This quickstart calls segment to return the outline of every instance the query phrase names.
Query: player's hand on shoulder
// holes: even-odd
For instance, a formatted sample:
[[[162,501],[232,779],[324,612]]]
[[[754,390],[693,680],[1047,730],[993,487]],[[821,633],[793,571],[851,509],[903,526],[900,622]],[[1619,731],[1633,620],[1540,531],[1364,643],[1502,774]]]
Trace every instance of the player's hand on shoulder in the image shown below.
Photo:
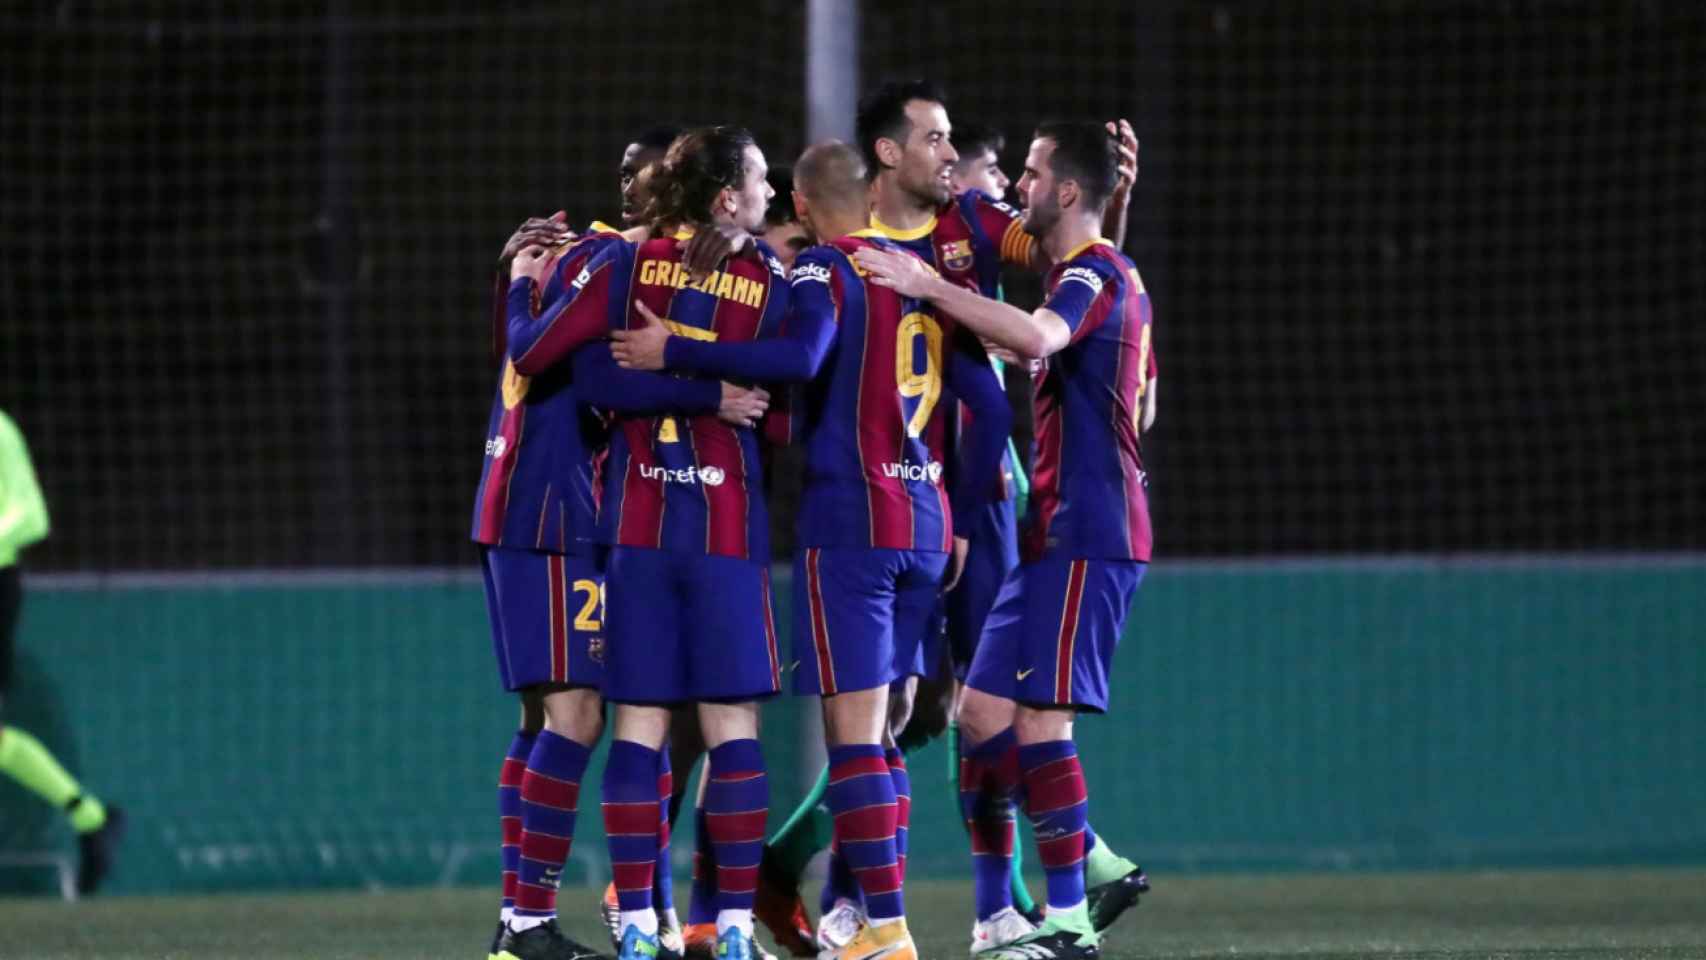
[[[696,230],[683,252],[683,261],[689,272],[689,282],[696,282],[713,272],[728,257],[747,251],[756,251],[756,244],[751,234],[732,224],[722,224]]]
[[[566,211],[559,211],[547,218],[529,218],[515,231],[506,243],[500,256],[500,264],[512,261],[523,249],[536,246],[547,248],[558,246],[574,239],[576,234],[567,226]]]
[[[757,424],[768,408],[770,398],[768,393],[760,387],[744,387],[724,381],[721,385],[722,398],[718,413],[719,419],[733,426],[751,427]]]
[[[642,302],[636,301],[635,305],[642,320],[641,326],[612,332],[612,354],[620,366],[629,369],[657,371],[664,368],[664,360],[667,343],[671,334],[666,324]]]
[[[862,247],[854,252],[854,258],[859,267],[878,285],[892,289],[904,296],[913,297],[924,297],[937,276],[920,258],[909,253],[879,249],[875,247]]]

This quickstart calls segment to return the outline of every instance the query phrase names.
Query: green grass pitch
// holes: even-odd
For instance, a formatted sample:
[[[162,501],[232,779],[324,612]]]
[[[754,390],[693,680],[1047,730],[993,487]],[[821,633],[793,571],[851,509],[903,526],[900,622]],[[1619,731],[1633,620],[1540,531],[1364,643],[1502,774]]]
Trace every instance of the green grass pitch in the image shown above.
[[[1111,960],[1160,957],[1303,958],[1608,958],[1706,958],[1706,870],[1584,870],[1558,871],[1155,876],[1155,891],[1105,938],[1103,955]],[[71,904],[42,900],[0,899],[0,957],[37,960],[267,958],[481,960],[495,919],[495,897],[487,891],[461,889],[399,892],[115,898]],[[968,940],[969,885],[922,881],[908,887],[908,907],[923,959],[964,958]],[[565,892],[566,927],[589,943],[603,935],[593,916],[594,892],[579,887]]]

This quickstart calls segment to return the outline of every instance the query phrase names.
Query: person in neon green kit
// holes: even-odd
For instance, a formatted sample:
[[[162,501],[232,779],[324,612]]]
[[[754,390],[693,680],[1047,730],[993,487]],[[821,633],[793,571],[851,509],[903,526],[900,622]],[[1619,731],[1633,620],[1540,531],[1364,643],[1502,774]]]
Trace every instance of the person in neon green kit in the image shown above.
[[[52,805],[64,810],[79,836],[80,858],[76,889],[84,895],[95,891],[109,872],[115,848],[124,828],[124,815],[117,807],[107,806],[80,786],[39,740],[27,732],[5,722],[0,713],[0,771]],[[15,631],[21,609],[22,585],[17,561],[20,550],[48,536],[50,520],[21,432],[5,412],[0,410],[0,712],[12,668]]]

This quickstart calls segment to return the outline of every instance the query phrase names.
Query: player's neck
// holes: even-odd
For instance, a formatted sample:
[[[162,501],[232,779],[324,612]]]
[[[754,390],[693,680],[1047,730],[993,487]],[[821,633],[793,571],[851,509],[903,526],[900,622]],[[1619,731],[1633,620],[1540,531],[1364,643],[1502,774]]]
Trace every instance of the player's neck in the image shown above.
[[[1077,249],[1101,237],[1100,223],[1086,217],[1064,216],[1042,240],[1042,246],[1052,262],[1060,262]]]
[[[903,189],[890,173],[879,174],[872,214],[882,225],[895,230],[915,230],[926,225],[937,211],[933,204],[921,203],[916,196]]]
[[[862,216],[858,210],[822,217],[821,221],[815,225],[822,229],[823,235],[818,242],[827,243],[869,227],[868,216]]]

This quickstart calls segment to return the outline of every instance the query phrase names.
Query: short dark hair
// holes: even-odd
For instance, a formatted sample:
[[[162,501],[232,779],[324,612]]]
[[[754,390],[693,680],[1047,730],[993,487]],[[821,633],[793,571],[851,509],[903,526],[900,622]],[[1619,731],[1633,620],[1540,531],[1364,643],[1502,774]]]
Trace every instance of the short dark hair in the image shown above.
[[[676,138],[656,170],[651,186],[652,197],[641,220],[652,226],[683,223],[706,224],[711,223],[711,207],[718,193],[725,188],[739,189],[746,174],[746,148],[756,144],[752,135],[743,128],[731,126],[695,128]]]
[[[667,151],[669,147],[684,131],[681,126],[670,124],[663,124],[648,128],[631,142],[639,145],[644,149],[650,150]]]
[[[951,134],[951,143],[963,163],[973,160],[986,151],[991,152],[998,158],[1005,146],[1005,135],[996,128],[980,123],[972,122],[953,127]]]
[[[767,206],[765,216],[765,224],[772,227],[799,221],[792,202],[793,178],[791,170],[785,166],[769,169],[767,180],[774,193]]]
[[[1093,122],[1050,122],[1036,127],[1035,139],[1048,139],[1056,145],[1048,164],[1057,181],[1071,180],[1076,181],[1090,207],[1103,207],[1117,185],[1119,156],[1117,139],[1102,124]]]
[[[865,160],[869,177],[875,177],[882,167],[875,150],[876,140],[886,138],[904,142],[910,127],[904,109],[910,101],[919,100],[948,105],[942,88],[930,80],[919,80],[891,81],[865,94],[859,101],[856,118],[856,135],[859,149]]]

